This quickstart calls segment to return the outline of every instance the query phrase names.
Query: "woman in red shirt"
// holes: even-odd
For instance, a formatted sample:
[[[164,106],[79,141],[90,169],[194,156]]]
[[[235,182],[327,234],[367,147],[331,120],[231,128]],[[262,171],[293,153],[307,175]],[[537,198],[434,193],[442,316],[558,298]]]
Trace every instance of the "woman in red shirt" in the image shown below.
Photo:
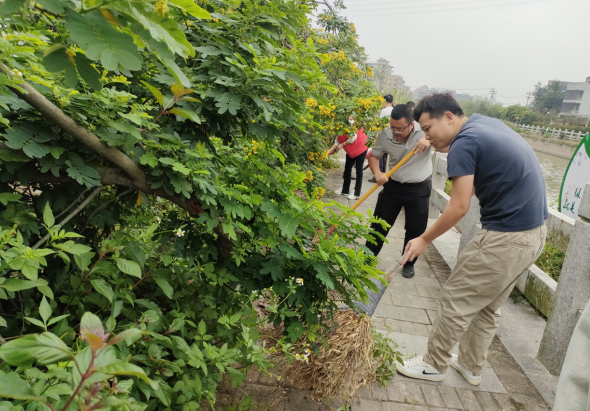
[[[328,152],[330,155],[342,149],[346,151],[346,158],[344,174],[344,180],[342,188],[335,193],[337,194],[348,196],[348,199],[353,200],[359,199],[361,194],[364,161],[366,157],[367,151],[366,142],[367,144],[367,137],[364,133],[364,129],[360,128],[357,133],[351,136],[344,134],[337,137],[333,145]],[[349,194],[351,180],[352,168],[356,164],[356,179],[354,194]]]

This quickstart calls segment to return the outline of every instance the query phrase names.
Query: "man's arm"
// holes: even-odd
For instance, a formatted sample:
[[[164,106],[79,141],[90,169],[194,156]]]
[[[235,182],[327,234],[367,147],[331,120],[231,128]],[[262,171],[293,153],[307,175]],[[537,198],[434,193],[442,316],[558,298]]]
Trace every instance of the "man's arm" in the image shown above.
[[[373,173],[375,177],[376,182],[381,186],[387,183],[388,178],[387,178],[385,173],[381,172],[379,165],[380,158],[377,157],[371,154],[368,161],[369,163],[370,168]]]
[[[474,175],[453,177],[450,201],[444,211],[435,223],[423,234],[419,237],[408,242],[405,251],[406,255],[402,264],[419,256],[425,251],[429,243],[449,230],[468,212],[470,205],[471,197],[474,191]]]

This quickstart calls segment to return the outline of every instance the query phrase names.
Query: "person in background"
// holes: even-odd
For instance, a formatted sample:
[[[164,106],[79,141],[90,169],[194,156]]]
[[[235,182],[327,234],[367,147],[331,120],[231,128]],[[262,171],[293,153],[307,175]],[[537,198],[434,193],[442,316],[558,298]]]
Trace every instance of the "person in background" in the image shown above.
[[[394,107],[391,113],[390,126],[379,133],[369,158],[369,164],[378,184],[384,187],[379,194],[374,213],[375,217],[385,220],[389,225],[393,226],[402,208],[405,210],[405,234],[404,247],[411,240],[423,234],[427,227],[429,208],[429,201],[432,185],[431,181],[432,173],[431,148],[422,131],[416,131],[411,109],[406,104],[401,104]],[[413,157],[388,179],[385,174],[379,168],[379,159],[387,153],[390,159],[390,166],[393,167],[412,151],[416,152]],[[367,241],[366,246],[377,257],[385,242],[375,235],[375,244]],[[411,278],[415,275],[414,266],[415,260],[410,260],[403,267],[402,275],[406,278]],[[390,229],[385,229],[379,224],[373,224],[371,229],[386,237]]]
[[[336,191],[336,194],[347,196],[349,200],[355,200],[360,198],[362,186],[363,168],[364,161],[367,153],[367,137],[362,127],[356,133],[350,136],[343,134],[336,138],[333,146],[329,149],[328,154],[330,155],[342,149],[346,151],[346,158],[344,174],[344,179],[342,188]],[[349,193],[353,165],[356,166],[356,179],[354,193],[352,194]],[[352,126],[354,123],[354,119],[350,118]]]
[[[411,109],[413,113],[414,110],[416,105],[415,104],[413,101],[409,101],[405,104],[408,105]],[[416,130],[421,130],[421,129],[420,125],[418,121],[417,122],[416,120],[415,125]]]
[[[452,95],[445,93],[423,97],[414,112],[414,118],[419,121],[427,139],[438,152],[448,152],[447,163],[448,175],[452,182],[451,198],[443,213],[425,233],[407,243],[403,262],[422,255],[430,243],[455,226],[468,212],[473,193],[479,199],[482,229],[465,247],[458,256],[456,264],[440,292],[438,309],[434,318],[425,353],[396,364],[397,371],[408,377],[433,381],[442,381],[449,365],[458,370],[471,385],[479,385],[490,345],[498,329],[502,304],[506,301],[522,273],[535,262],[543,250],[547,232],[545,221],[549,218],[544,177],[535,153],[523,138],[499,120],[475,114],[468,118]],[[459,341],[458,356],[453,354],[453,349]]]
[[[385,117],[389,118],[391,117],[391,113],[393,109],[393,96],[390,94],[388,94],[383,96],[384,101],[383,108],[380,113],[380,119]],[[382,173],[386,173],[387,160],[388,159],[386,152],[381,158],[379,164],[379,168]],[[368,181],[372,183],[376,183],[375,177],[371,178]]]

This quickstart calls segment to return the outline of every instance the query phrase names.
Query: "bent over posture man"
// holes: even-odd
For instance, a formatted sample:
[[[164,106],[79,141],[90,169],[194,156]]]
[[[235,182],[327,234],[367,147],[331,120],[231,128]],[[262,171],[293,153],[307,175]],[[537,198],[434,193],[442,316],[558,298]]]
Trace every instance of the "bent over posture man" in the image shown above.
[[[402,208],[404,208],[406,217],[405,228],[406,232],[404,246],[412,239],[421,235],[427,227],[431,184],[432,167],[430,143],[425,139],[423,131],[416,131],[411,109],[407,105],[401,104],[394,107],[391,113],[390,126],[385,129],[378,135],[369,159],[369,164],[377,182],[384,188],[379,195],[375,210],[375,216],[385,220],[389,225],[393,226]],[[388,180],[379,166],[379,159],[385,155],[389,155],[391,168],[394,166],[413,150],[416,154]],[[383,246],[383,240],[376,236],[376,245],[367,241],[366,245],[376,257]],[[414,276],[414,267],[415,260],[409,260],[403,267],[403,277],[410,278]],[[371,228],[386,237],[389,231],[378,224],[373,224]]]
[[[439,295],[439,306],[428,341],[427,353],[397,364],[398,371],[406,376],[433,381],[441,381],[449,364],[458,370],[470,384],[479,385],[489,346],[499,325],[500,309],[514,287],[519,276],[538,258],[544,247],[548,214],[544,178],[535,154],[525,140],[501,121],[479,115],[465,117],[460,106],[450,94],[436,94],[422,99],[413,113],[434,148],[442,152],[448,152],[448,174],[452,181],[451,199],[441,216],[423,235],[407,243],[405,260],[415,258],[424,252],[429,243],[453,227],[468,211],[473,191],[480,201],[482,231],[474,237],[460,254],[457,263]],[[459,356],[452,355],[453,346],[459,341]]]

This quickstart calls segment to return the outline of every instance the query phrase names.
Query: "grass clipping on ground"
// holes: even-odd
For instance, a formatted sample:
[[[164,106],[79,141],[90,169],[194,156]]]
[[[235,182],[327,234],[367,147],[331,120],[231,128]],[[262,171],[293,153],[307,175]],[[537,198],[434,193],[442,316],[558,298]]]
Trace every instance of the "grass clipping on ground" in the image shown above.
[[[308,363],[304,361],[293,361],[289,363],[277,352],[273,357],[285,377],[299,388],[312,390],[317,397],[327,399],[334,399],[338,397],[345,399],[352,398],[359,388],[376,380],[378,372],[383,369],[382,365],[387,362],[389,366],[385,369],[391,369],[395,352],[390,349],[391,355],[387,353],[389,347],[387,341],[385,349],[375,340],[372,330],[372,323],[370,317],[358,314],[352,310],[337,312],[334,319],[338,326],[332,329],[326,336],[326,342],[319,345],[320,355],[310,355]],[[298,343],[303,347],[303,341]]]

